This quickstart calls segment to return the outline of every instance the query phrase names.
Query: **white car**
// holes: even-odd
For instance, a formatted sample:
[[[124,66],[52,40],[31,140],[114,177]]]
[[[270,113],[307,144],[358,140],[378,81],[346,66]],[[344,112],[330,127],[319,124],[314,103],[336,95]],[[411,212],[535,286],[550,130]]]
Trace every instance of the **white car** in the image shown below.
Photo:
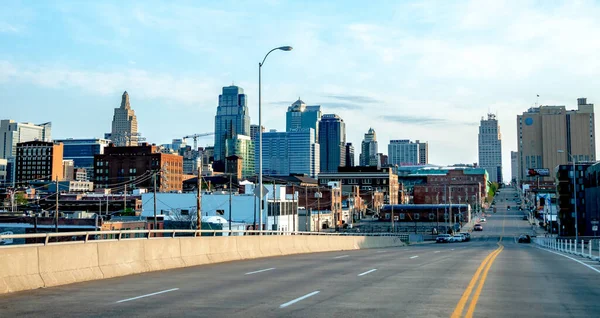
[[[465,237],[461,234],[456,234],[458,235],[453,235],[450,242],[461,242],[465,241]]]
[[[481,217],[480,222],[486,222],[486,218],[482,218]]]

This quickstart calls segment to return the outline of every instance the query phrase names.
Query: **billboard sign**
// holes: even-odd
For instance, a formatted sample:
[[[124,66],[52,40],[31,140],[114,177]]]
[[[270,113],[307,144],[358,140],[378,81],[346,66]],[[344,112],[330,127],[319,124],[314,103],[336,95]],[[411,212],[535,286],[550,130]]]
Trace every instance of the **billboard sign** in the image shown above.
[[[542,176],[542,177],[546,176],[550,176],[550,173],[548,168],[532,168],[528,170],[528,176]]]

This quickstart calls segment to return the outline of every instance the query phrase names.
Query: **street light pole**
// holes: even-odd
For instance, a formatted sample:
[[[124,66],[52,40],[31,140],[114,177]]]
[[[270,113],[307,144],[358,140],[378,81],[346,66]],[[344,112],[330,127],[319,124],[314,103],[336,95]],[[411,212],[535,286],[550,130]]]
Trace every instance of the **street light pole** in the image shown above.
[[[575,236],[577,242],[578,240],[578,220],[577,201],[577,197],[576,192],[577,194],[576,175],[576,167],[575,160],[572,155],[569,154],[570,157],[573,163],[573,186],[574,186],[573,190],[574,202],[575,222]]]
[[[261,93],[262,71],[262,67],[264,64],[266,59],[270,53],[276,50],[289,51],[293,50],[291,46],[282,46],[271,50],[266,54],[262,62],[259,63],[259,190],[260,199],[259,216],[259,221],[261,234],[262,234],[263,222],[263,211],[264,207],[263,196],[263,171],[262,148],[262,97]]]

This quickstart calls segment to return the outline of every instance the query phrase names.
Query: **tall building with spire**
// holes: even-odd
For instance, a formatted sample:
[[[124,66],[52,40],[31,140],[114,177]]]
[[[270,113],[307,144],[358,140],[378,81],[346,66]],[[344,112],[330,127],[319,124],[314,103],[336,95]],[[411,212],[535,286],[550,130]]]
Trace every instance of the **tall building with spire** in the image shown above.
[[[110,138],[116,146],[137,146],[139,137],[138,132],[138,125],[136,116],[134,111],[131,107],[128,93],[125,91],[122,96],[122,100],[119,108],[115,108],[114,113]]]
[[[314,136],[315,138],[315,142],[318,143],[319,133],[319,123],[321,120],[322,114],[320,105],[307,106],[300,98],[290,106],[288,108],[286,115],[286,131],[293,131],[299,129],[308,129],[312,128],[315,132]]]
[[[241,135],[250,137],[250,118],[248,114],[247,100],[247,96],[242,88],[232,85],[222,89],[222,93],[219,97],[219,103],[217,109],[217,113],[215,117],[215,134],[214,151],[215,171],[221,171],[224,167],[225,159],[230,156],[235,155],[241,156],[236,153],[228,153],[226,144],[228,139],[236,139],[237,135]],[[248,160],[247,154],[244,159]]]
[[[378,145],[377,141],[376,134],[373,128],[370,128],[368,132],[364,136],[361,147],[360,162],[360,166],[378,166],[379,160],[377,153],[378,153]]]

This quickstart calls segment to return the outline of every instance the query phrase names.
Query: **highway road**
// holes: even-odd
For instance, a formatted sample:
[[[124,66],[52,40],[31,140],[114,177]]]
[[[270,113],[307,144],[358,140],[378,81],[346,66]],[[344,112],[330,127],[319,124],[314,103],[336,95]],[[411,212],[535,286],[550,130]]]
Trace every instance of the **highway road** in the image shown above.
[[[600,317],[600,262],[585,261],[586,266],[564,256],[538,248],[532,244],[519,244],[514,240],[519,234],[532,232],[521,211],[506,211],[506,201],[515,193],[504,189],[498,198],[498,213],[489,216],[482,232],[474,232],[472,242],[443,244],[425,243],[408,247],[294,255],[218,264],[143,274],[12,294],[0,296],[0,317],[218,317],[545,317]]]

